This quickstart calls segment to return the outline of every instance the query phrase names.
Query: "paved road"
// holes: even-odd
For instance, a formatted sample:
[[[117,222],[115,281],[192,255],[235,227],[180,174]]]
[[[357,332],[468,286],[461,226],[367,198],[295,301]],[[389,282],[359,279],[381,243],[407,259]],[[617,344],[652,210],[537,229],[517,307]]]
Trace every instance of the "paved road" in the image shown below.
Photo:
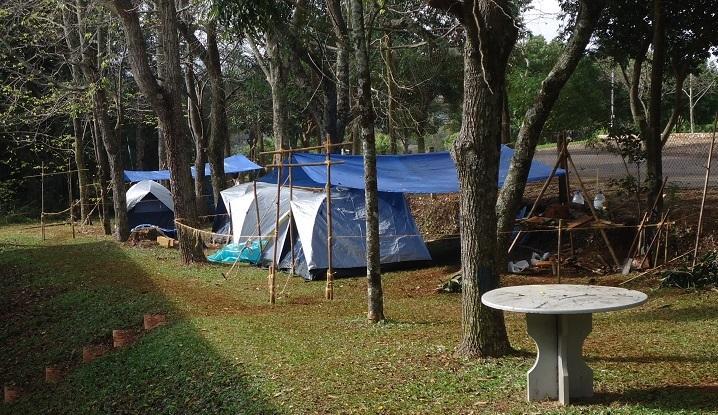
[[[669,176],[669,182],[684,188],[702,188],[705,175],[705,165],[710,143],[710,134],[688,136],[676,135],[671,138],[664,149],[663,157],[664,175]],[[569,143],[569,151],[584,180],[595,180],[598,172],[599,180],[603,181],[609,178],[620,178],[626,176],[626,170],[620,156],[614,155],[607,152],[587,147],[581,143]],[[553,166],[557,155],[556,149],[546,148],[537,151],[536,159],[548,165]],[[712,177],[710,186],[718,186],[718,171]],[[629,166],[634,177],[636,172],[635,166]],[[642,168],[641,177],[645,177],[645,169]],[[714,166],[718,167],[714,156]]]

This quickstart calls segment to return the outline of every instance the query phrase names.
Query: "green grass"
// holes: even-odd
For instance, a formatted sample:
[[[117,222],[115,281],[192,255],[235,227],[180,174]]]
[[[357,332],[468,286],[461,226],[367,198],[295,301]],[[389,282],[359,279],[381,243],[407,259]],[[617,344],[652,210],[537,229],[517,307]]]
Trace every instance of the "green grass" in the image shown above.
[[[452,357],[460,332],[460,296],[433,294],[433,287],[451,270],[440,268],[388,273],[384,277],[388,323],[372,327],[365,323],[365,282],[363,278],[338,279],[334,302],[323,301],[323,284],[279,277],[279,288],[286,287],[274,308],[267,304],[266,270],[243,266],[226,279],[221,276],[229,267],[212,265],[180,266],[176,250],[130,247],[91,232],[72,240],[66,228],[50,228],[47,242],[41,243],[38,230],[19,225],[0,228],[0,357],[0,382],[22,385],[26,395],[17,403],[0,405],[0,414],[216,414],[495,413],[644,414],[691,413],[718,413],[718,293],[659,290],[644,286],[651,299],[643,308],[597,315],[585,348],[587,359],[594,370],[596,398],[564,409],[553,403],[525,403],[525,371],[532,365],[535,351],[521,315],[507,314],[507,324],[516,355],[500,359],[465,360]],[[80,363],[82,345],[108,341],[112,329],[140,327],[144,312],[167,312],[171,324],[143,335],[138,342],[85,365]],[[69,365],[68,377],[58,385],[43,384],[43,368],[51,363]]]

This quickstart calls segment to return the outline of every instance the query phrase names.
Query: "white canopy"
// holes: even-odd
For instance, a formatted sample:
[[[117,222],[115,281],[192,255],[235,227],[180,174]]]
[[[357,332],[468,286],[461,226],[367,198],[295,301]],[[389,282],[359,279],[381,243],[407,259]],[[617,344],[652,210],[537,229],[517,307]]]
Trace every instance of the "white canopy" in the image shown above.
[[[174,208],[172,196],[169,190],[157,182],[150,180],[145,180],[138,182],[129,188],[126,193],[127,209],[130,210],[147,195],[150,194],[154,195],[157,199],[174,212]]]

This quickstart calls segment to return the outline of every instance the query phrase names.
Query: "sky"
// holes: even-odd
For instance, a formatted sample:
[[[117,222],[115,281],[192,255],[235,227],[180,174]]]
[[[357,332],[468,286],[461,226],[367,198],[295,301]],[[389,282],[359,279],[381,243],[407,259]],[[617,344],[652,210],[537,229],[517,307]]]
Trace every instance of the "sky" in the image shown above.
[[[546,40],[549,41],[556,37],[559,31],[560,21],[558,17],[561,10],[557,0],[533,0],[531,4],[533,9],[529,10],[523,15],[528,29],[535,35],[543,35]]]

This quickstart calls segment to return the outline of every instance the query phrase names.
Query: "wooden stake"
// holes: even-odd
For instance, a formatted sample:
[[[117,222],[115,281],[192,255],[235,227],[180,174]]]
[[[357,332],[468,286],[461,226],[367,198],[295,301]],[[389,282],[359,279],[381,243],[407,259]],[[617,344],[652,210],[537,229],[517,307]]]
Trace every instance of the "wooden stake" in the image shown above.
[[[597,222],[599,222],[599,219],[592,202],[593,198],[589,194],[586,189],[575,165],[570,154],[571,153],[567,153],[567,158],[570,164],[573,169],[580,187],[584,195],[588,200],[588,205],[592,215]],[[607,246],[617,268],[621,267],[620,263],[616,255],[611,243],[606,234],[604,229],[598,229]]]
[[[711,144],[709,148],[708,159],[706,167],[706,171],[699,215],[697,230],[692,267],[695,267],[697,260],[699,244],[702,228],[702,224],[705,202],[709,178],[711,170],[712,154],[713,152],[716,134],[716,124],[718,124],[718,112],[715,117],[712,137]]]
[[[44,242],[46,238],[45,234],[44,217],[45,212],[44,211],[44,162],[42,162],[41,167],[41,215],[40,213],[41,231],[42,239]]]
[[[670,209],[668,209],[662,218],[656,230],[656,233],[652,239],[646,250],[643,258],[638,268],[640,269],[643,266],[651,251],[655,242],[660,239],[660,232],[662,228],[665,224],[669,213],[670,213]]]
[[[283,159],[280,159],[280,163],[278,169],[277,178],[276,201],[276,207],[275,226],[273,238],[273,256],[272,265],[269,276],[269,282],[270,304],[275,304],[276,300],[276,274],[278,259],[278,253],[279,249],[278,244],[278,231],[280,216],[280,201],[281,193],[282,165]]]
[[[562,232],[562,219],[559,219],[558,224],[557,246],[556,265],[556,270],[557,278],[559,285],[561,282],[561,254]]]
[[[293,199],[293,168],[289,167],[288,173],[289,185],[289,226],[288,230],[290,241],[290,256],[291,260],[290,269],[290,276],[293,277],[295,272],[295,262],[294,243],[293,220],[293,215],[291,203]],[[290,151],[288,154],[290,158],[290,164],[292,155],[290,147]]]
[[[332,259],[333,257],[333,230],[332,215],[331,192],[331,150],[330,137],[327,135],[325,143],[326,170],[327,180],[325,189],[326,195],[327,225],[327,246],[328,262],[325,293],[325,298],[329,300],[334,300],[334,280]]]

